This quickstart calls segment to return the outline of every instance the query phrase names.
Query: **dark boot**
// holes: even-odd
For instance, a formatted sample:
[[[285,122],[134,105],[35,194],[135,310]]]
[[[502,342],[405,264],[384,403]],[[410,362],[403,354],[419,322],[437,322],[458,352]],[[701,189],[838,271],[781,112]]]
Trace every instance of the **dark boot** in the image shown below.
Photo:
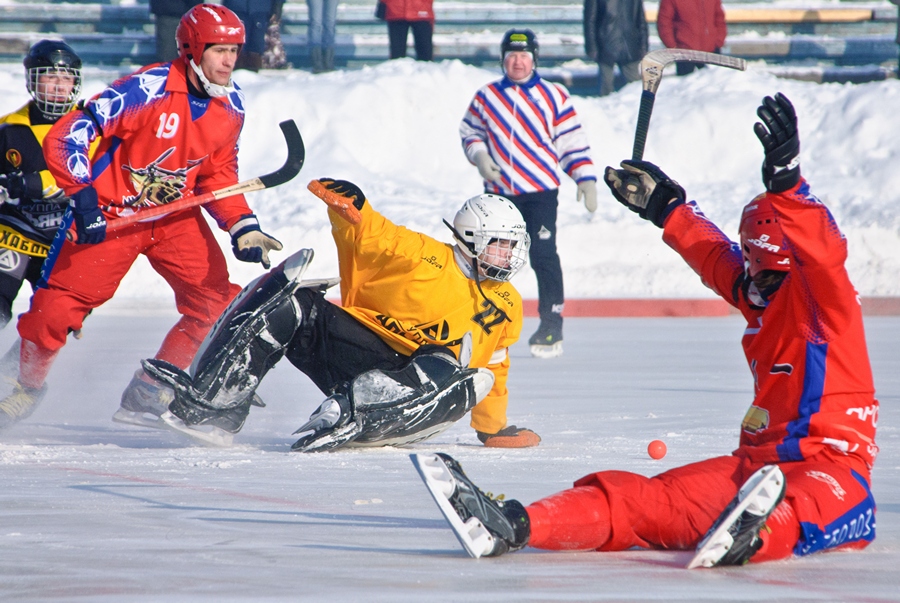
[[[310,54],[311,68],[313,73],[320,73],[326,70],[325,69],[322,47],[312,47],[310,50]]]
[[[330,72],[335,70],[335,51],[333,47],[324,49],[324,71]]]

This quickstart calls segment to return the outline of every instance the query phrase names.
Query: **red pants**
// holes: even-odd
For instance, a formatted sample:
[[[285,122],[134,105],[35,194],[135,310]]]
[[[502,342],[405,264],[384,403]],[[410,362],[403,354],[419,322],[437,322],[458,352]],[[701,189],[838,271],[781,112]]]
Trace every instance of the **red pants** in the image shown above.
[[[589,475],[577,481],[573,488],[541,500],[527,507],[531,525],[530,546],[558,550],[597,550],[618,551],[634,547],[681,550],[694,548],[749,476],[762,466],[735,456],[723,456],[676,468],[651,478],[623,471],[605,471]],[[807,554],[829,548],[863,548],[875,538],[875,503],[866,480],[847,466],[833,462],[811,460],[778,464],[786,477],[786,496],[767,521],[768,532],[763,532],[765,546],[753,557],[754,562]]]
[[[197,207],[151,222],[130,226],[119,232],[111,232],[103,243],[96,245],[77,245],[67,242],[62,247],[53,267],[47,288],[38,289],[33,296],[29,311],[21,316],[17,325],[21,338],[49,351],[55,351],[64,346],[68,332],[81,328],[84,319],[90,311],[109,300],[138,256],[142,254],[147,257],[155,271],[161,275],[173,289],[177,308],[182,317],[166,336],[156,356],[185,369],[189,365],[200,344],[216,319],[241,288],[230,283],[224,255]]]

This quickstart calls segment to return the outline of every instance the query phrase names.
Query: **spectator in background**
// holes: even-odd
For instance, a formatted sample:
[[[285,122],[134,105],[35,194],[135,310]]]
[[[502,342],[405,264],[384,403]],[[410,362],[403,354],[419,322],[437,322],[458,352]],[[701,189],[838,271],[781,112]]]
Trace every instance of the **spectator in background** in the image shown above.
[[[286,53],[283,42],[281,38],[281,29],[282,12],[284,3],[283,0],[275,3],[273,13],[270,18],[265,36],[265,49],[262,60],[262,69],[288,69],[292,68],[292,64],[287,61]]]
[[[586,55],[598,63],[600,82],[600,96],[608,95],[615,90],[615,79],[614,66],[618,66],[627,83],[640,79],[639,63],[648,50],[648,29],[642,0],[584,0],[584,34]]]
[[[309,15],[308,35],[307,36],[311,63],[313,73],[320,73],[334,70],[335,40],[335,29],[338,0],[307,0]]]
[[[592,213],[597,207],[596,176],[589,143],[566,87],[542,79],[536,70],[538,58],[538,42],[532,30],[511,29],[503,36],[500,55],[504,78],[478,89],[460,124],[459,132],[466,158],[476,167],[484,180],[484,193],[501,195],[509,199],[523,215],[531,242],[529,258],[537,279],[540,326],[529,340],[532,356],[550,358],[562,355],[564,295],[562,268],[557,250],[557,216],[560,179],[558,173],[561,169],[577,183],[576,200],[583,201],[587,210]]]
[[[246,42],[241,50],[235,69],[245,69],[256,72],[262,68],[263,54],[266,48],[265,37],[272,15],[280,11],[284,0],[223,0],[222,5],[234,12],[243,23],[246,31]]]
[[[657,28],[660,39],[666,47],[687,49],[718,53],[724,44],[727,31],[724,12],[721,0],[660,0],[657,21]],[[701,63],[678,62],[676,67],[677,75],[684,76],[705,65]]]
[[[431,61],[433,57],[433,45],[432,38],[435,20],[432,0],[382,0],[385,7],[385,14],[384,18],[387,23],[390,47],[390,59],[406,57],[408,31],[412,30],[417,61]]]
[[[178,55],[178,51],[175,36],[176,29],[183,15],[192,7],[200,3],[200,0],[149,0],[150,11],[155,17],[156,62],[166,62],[174,60]]]

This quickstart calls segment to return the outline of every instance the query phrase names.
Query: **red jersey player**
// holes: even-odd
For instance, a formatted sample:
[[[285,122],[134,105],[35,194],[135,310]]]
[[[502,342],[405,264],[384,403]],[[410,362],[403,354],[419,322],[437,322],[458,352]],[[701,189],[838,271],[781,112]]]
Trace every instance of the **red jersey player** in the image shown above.
[[[878,450],[875,439],[878,412],[858,296],[846,272],[847,244],[828,209],[812,193],[800,173],[796,113],[786,96],[765,97],[754,129],[764,148],[763,180],[767,190],[743,208],[739,243],[733,243],[686,198],[684,190],[649,161],[624,161],[620,170],[608,167],[604,178],[616,199],[663,230],[663,237],[713,289],[748,320],[742,343],[755,383],[755,397],[741,425],[740,445],[732,454],[678,467],[651,478],[623,471],[603,471],[581,478],[572,488],[525,507],[516,501],[496,502],[483,495],[465,475],[457,462],[445,455],[415,455],[414,462],[462,542],[473,556],[499,554],[527,546],[550,549],[619,551],[634,547],[697,550],[688,567],[738,565],[840,548],[863,548],[875,538],[875,504],[870,487],[870,472]],[[462,527],[474,515],[486,529]]]
[[[80,329],[86,314],[112,297],[119,283],[140,253],[146,256],[155,270],[172,286],[181,319],[168,333],[155,357],[186,368],[216,318],[241,288],[230,283],[225,258],[197,206],[106,234],[106,222],[178,199],[185,195],[220,189],[237,182],[237,146],[244,119],[243,96],[230,77],[245,37],[244,26],[234,13],[218,5],[200,4],[184,14],[176,33],[180,57],[172,62],[151,65],[117,81],[79,109],[62,117],[48,134],[44,146],[45,159],[58,184],[72,200],[68,217],[77,232],[77,244],[66,241],[61,229],[44,267],[45,287],[37,289],[28,312],[22,315],[17,326],[22,340],[19,377],[12,393],[0,403],[0,428],[28,416],[46,391],[45,378],[69,331]],[[230,233],[236,258],[268,266],[268,251],[281,249],[281,243],[263,233],[242,195],[206,203],[205,207],[220,227]],[[138,371],[124,394],[116,420],[145,424],[144,412],[159,416],[172,398],[172,392]],[[90,161],[87,148],[99,136],[102,140]]]

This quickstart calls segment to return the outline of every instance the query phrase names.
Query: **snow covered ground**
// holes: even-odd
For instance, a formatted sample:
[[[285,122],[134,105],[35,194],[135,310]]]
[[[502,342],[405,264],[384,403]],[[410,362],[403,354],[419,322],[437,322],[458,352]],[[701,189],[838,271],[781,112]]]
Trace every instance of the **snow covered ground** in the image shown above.
[[[403,59],[360,70],[317,75],[301,71],[237,73],[236,79],[246,92],[247,115],[240,155],[241,177],[250,178],[280,166],[284,156],[278,121],[294,118],[305,139],[308,160],[299,177],[285,186],[252,194],[249,200],[266,230],[284,242],[288,250],[312,246],[318,254],[309,275],[322,278],[338,272],[324,206],[304,188],[310,179],[326,176],[353,180],[366,192],[373,206],[394,220],[449,242],[449,233],[440,220],[451,217],[465,199],[481,192],[481,178],[463,155],[456,130],[475,90],[498,74],[457,62],[421,63]],[[759,174],[761,147],[752,132],[756,109],[763,96],[782,91],[794,101],[800,116],[803,171],[820,197],[830,206],[850,242],[849,270],[862,296],[900,296],[900,221],[896,207],[900,181],[896,132],[900,130],[900,81],[892,80],[859,85],[817,84],[776,78],[757,65],[744,72],[712,67],[682,79],[669,74],[661,81],[644,158],[657,163],[686,190],[726,232],[736,236],[740,208],[762,189]],[[560,248],[568,298],[701,297],[711,296],[679,258],[661,242],[658,230],[618,204],[601,183],[599,210],[591,216],[575,201],[575,184],[565,177],[560,195]],[[574,101],[590,140],[598,170],[630,157],[641,87],[635,83],[608,97],[576,97]],[[124,282],[113,304],[131,304],[150,301],[171,307],[171,293],[143,259]],[[0,111],[12,111],[28,99],[20,65],[0,63]],[[99,91],[116,74],[88,69],[85,90],[88,95]],[[231,261],[234,279],[244,285],[258,273],[258,267]],[[537,298],[533,273],[526,269],[515,282],[525,298]]]
[[[900,317],[867,318],[869,345],[882,412],[878,436],[881,450],[872,479],[878,508],[876,541],[862,553],[833,553],[742,568],[686,571],[687,552],[560,553],[529,549],[497,559],[470,560],[461,549],[409,462],[409,452],[445,451],[458,458],[472,478],[485,489],[529,502],[570,486],[577,477],[600,469],[623,469],[651,475],[672,467],[731,451],[736,446],[739,423],[751,398],[752,382],[739,347],[743,324],[738,317],[695,319],[570,319],[564,357],[547,361],[533,359],[521,343],[512,349],[510,421],[536,429],[544,441],[528,451],[483,449],[464,420],[434,439],[407,449],[372,449],[307,455],[289,452],[292,434],[323,397],[288,364],[277,365],[260,387],[266,409],[255,409],[230,450],[189,446],[177,434],[122,426],[109,420],[139,358],[152,353],[174,316],[149,317],[100,312],[87,321],[84,338],[65,347],[50,379],[49,395],[31,418],[2,434],[0,464],[0,600],[7,601],[462,601],[764,601],[875,602],[900,600],[897,575],[900,555],[900,367],[896,352]],[[668,456],[655,462],[646,455],[647,442],[660,438],[668,444]],[[13,333],[0,332],[0,349],[6,349]]]
[[[231,450],[190,447],[175,434],[123,427],[108,420],[139,359],[152,355],[174,319],[169,288],[141,260],[124,282],[115,300],[87,319],[84,339],[66,345],[49,379],[50,392],[34,416],[1,436],[0,466],[0,600],[178,601],[183,600],[502,600],[734,600],[897,601],[900,554],[899,317],[870,317],[867,321],[871,355],[882,411],[874,489],[879,505],[878,540],[863,553],[837,553],[749,568],[686,572],[687,553],[632,551],[616,554],[523,552],[490,561],[466,559],[411,467],[406,450],[386,449],[307,455],[288,453],[292,433],[321,401],[321,394],[289,365],[276,367],[259,390],[270,407],[255,410]],[[739,346],[739,318],[700,319],[571,319],[567,324],[565,357],[550,361],[533,360],[521,344],[513,349],[511,421],[535,429],[545,440],[536,450],[485,451],[464,422],[412,451],[446,451],[458,457],[480,486],[527,502],[564,488],[587,471],[616,468],[648,474],[733,450],[752,386]],[[463,155],[455,132],[474,90],[497,74],[454,62],[422,65],[406,59],[356,71],[313,76],[299,71],[237,74],[247,94],[248,113],[239,162],[245,179],[272,170],[284,161],[277,121],[295,118],[307,144],[307,164],[294,182],[249,198],[265,228],[292,249],[311,246],[318,252],[309,277],[336,276],[337,265],[323,206],[304,189],[308,179],[329,176],[354,180],[376,208],[397,221],[449,241],[440,219],[451,217],[463,200],[480,192],[480,179]],[[728,233],[735,233],[740,207],[762,188],[759,181],[760,148],[751,130],[760,98],[781,90],[794,101],[800,113],[804,172],[850,239],[850,273],[863,296],[900,296],[897,197],[900,81],[833,86],[781,80],[754,68],[744,74],[711,67],[687,78],[664,78],[652,120],[645,158],[659,163]],[[621,207],[601,188],[601,208],[591,217],[575,202],[575,184],[565,181],[560,194],[560,241],[568,297],[701,297],[710,295],[678,257],[661,243],[658,230]],[[600,167],[629,157],[641,89],[632,84],[611,98],[575,98]],[[0,64],[0,112],[12,111],[27,100],[20,65]],[[244,285],[260,272],[258,266],[230,262],[235,281]],[[86,93],[95,93],[115,74],[88,69]],[[649,440],[665,439],[670,454],[652,462],[644,451]],[[534,278],[528,270],[515,281],[526,299],[536,297]],[[12,328],[0,332],[0,352],[6,349],[15,335]],[[28,295],[22,294],[15,310],[24,311]]]

